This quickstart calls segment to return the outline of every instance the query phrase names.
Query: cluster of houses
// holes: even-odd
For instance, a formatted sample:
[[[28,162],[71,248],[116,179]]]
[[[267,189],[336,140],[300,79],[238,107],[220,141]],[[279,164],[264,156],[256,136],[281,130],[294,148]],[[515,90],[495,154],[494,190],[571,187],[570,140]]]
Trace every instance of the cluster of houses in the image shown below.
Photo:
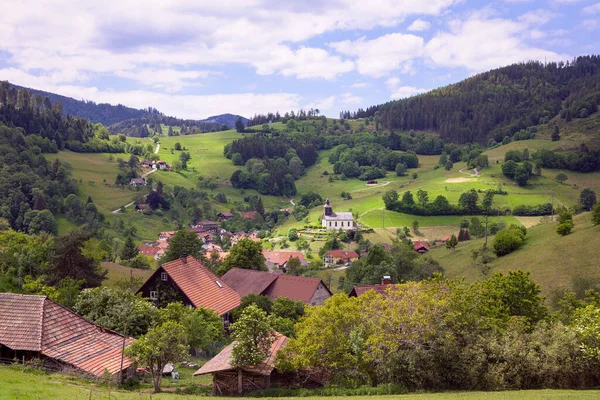
[[[222,242],[227,237],[233,246],[241,239],[249,239],[253,241],[260,242],[260,238],[258,238],[258,230],[250,233],[240,232],[230,232],[220,227],[218,222],[212,221],[200,221],[186,230],[196,233],[203,242],[203,248],[207,254],[214,252],[218,252],[220,260],[226,258],[228,252],[224,251],[221,246],[217,245],[217,236]],[[153,257],[157,260],[164,256],[169,246],[169,241],[176,233],[176,231],[159,232],[156,242],[147,242],[142,246],[138,247],[139,253],[145,256]],[[223,221],[233,217],[231,212],[218,213],[218,218]],[[143,211],[147,205],[143,204],[139,204],[136,208],[142,206],[141,210]],[[252,214],[247,217],[252,218]]]
[[[172,168],[165,161],[159,160],[160,161],[143,160],[140,164],[142,168],[168,171]],[[132,187],[145,186],[148,184],[144,178],[132,178],[129,183]]]

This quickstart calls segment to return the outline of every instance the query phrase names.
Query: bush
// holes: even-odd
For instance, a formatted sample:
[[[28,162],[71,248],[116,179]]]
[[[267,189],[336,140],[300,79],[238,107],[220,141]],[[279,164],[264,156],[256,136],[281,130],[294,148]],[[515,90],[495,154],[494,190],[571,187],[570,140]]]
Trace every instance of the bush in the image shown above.
[[[526,231],[527,230],[523,231],[524,227],[520,227],[515,225],[511,225],[510,227],[501,231],[496,234],[493,245],[494,250],[495,254],[499,257],[506,255],[514,251],[520,247],[525,238]]]
[[[557,226],[557,233],[561,235],[561,236],[565,236],[571,233],[574,226],[572,220],[568,220],[561,223]]]

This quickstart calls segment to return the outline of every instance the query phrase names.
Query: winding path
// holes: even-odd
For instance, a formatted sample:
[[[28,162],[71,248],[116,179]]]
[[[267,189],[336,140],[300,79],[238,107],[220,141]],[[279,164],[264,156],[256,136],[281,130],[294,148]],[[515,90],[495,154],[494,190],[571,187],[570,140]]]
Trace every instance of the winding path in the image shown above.
[[[294,203],[294,199],[290,199],[290,203],[294,206],[297,204]]]
[[[478,168],[475,168],[473,169],[474,173],[472,174],[468,172],[464,172],[465,169],[468,169],[465,167],[461,169],[460,168],[459,172],[473,177],[476,177],[480,175],[477,169]]]

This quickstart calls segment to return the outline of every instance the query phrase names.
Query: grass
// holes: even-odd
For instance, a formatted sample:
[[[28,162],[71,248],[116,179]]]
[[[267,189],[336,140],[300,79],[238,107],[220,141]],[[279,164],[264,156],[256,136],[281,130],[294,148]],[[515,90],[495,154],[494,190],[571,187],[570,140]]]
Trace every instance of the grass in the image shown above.
[[[110,389],[110,397],[108,387],[77,378],[56,374],[48,374],[37,372],[23,372],[19,369],[11,367],[0,367],[0,400],[40,400],[56,400],[69,399],[78,400],[101,399],[130,400],[144,400],[155,399],[170,400],[190,398],[197,398],[197,396],[187,396],[165,392],[158,394],[152,394],[148,390],[138,391],[127,391]],[[425,393],[401,395],[361,396],[351,397],[358,400],[382,400],[386,399],[413,400],[474,399],[496,400],[519,399],[525,400],[578,399],[594,399],[600,396],[600,390],[530,390],[524,391],[489,392],[459,392]],[[225,399],[230,399],[230,397],[210,397],[216,400]],[[281,400],[288,400],[295,399],[294,397],[280,397]],[[347,397],[326,397],[330,399],[339,400]],[[323,398],[315,396],[311,399]]]
[[[516,269],[520,269],[531,272],[532,278],[542,287],[542,291],[545,296],[549,296],[556,290],[562,288],[571,289],[574,278],[589,278],[593,281],[600,282],[600,272],[597,261],[600,257],[600,228],[592,226],[590,213],[585,213],[574,217],[575,228],[572,234],[562,237],[556,233],[557,222],[539,225],[529,228],[525,242],[518,251],[496,259],[492,263],[491,273],[498,271],[505,272]],[[481,270],[472,265],[471,251],[483,245],[485,239],[478,239],[459,244],[455,251],[451,251],[444,248],[434,248],[428,254],[440,262],[449,278],[458,278],[463,277],[468,280],[476,280],[486,278]],[[493,236],[488,242],[493,244]]]
[[[129,282],[131,276],[133,276],[134,280],[140,280],[145,281],[152,274],[153,270],[145,270],[132,268],[118,264],[110,262],[102,262],[101,267],[108,270],[107,280],[103,284],[104,286],[113,287],[120,283],[125,282]]]

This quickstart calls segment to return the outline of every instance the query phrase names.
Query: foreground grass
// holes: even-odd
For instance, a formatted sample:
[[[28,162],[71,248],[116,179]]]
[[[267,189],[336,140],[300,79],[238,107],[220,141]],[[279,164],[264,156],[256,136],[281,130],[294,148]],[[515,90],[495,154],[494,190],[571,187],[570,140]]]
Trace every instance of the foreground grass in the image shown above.
[[[48,400],[71,399],[75,400],[104,399],[129,400],[158,399],[169,400],[191,398],[200,398],[197,396],[188,396],[170,393],[151,394],[147,391],[124,391],[78,379],[56,374],[50,374],[26,372],[6,367],[0,367],[0,399],[36,400],[41,399]],[[454,392],[375,396],[357,396],[352,398],[359,400],[364,399],[398,399],[405,400],[480,399],[500,400],[509,399],[535,400],[542,399],[597,399],[600,395],[600,390],[533,390],[529,391],[483,392]],[[328,399],[337,400],[346,397],[327,397]],[[211,397],[215,399],[226,399],[226,397]],[[292,397],[281,397],[282,400],[294,398]],[[315,399],[321,397],[309,397]]]

